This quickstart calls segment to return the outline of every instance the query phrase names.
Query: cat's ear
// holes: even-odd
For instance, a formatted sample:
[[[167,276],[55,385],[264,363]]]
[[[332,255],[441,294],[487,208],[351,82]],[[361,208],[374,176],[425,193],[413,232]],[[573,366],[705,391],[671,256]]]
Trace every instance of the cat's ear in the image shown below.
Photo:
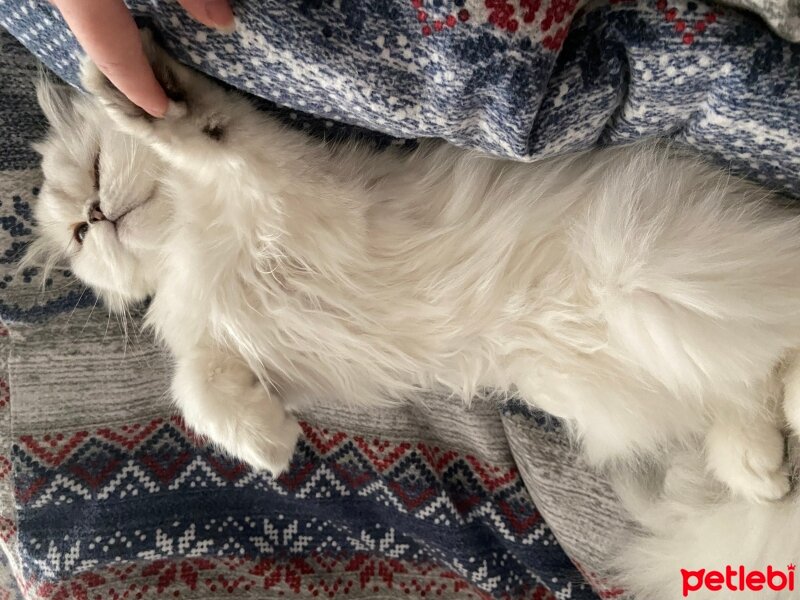
[[[52,77],[41,72],[36,84],[38,103],[49,123],[55,130],[62,130],[75,124],[76,116],[75,100],[79,93],[68,85],[55,82]]]

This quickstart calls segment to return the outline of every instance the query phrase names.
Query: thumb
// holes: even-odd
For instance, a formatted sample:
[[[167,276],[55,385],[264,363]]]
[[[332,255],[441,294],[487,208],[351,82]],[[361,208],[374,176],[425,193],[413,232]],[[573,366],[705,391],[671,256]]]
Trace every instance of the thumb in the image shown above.
[[[114,86],[134,103],[153,116],[162,117],[166,111],[168,102],[166,95],[154,75],[143,49],[140,34],[132,16],[122,0],[52,0],[53,4],[57,7],[87,55],[108,78]]]
[[[235,27],[234,16],[228,0],[178,0],[181,5],[193,18],[207,26],[214,28],[226,33],[232,33]]]

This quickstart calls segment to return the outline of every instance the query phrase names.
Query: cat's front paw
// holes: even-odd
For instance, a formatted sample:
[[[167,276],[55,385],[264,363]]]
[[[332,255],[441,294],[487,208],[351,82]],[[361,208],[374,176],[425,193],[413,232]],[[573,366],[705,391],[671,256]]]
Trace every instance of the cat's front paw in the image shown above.
[[[289,467],[301,429],[295,418],[286,411],[279,398],[264,387],[241,361],[211,353],[199,353],[190,359],[178,363],[173,384],[173,393],[188,426],[226,453],[260,470],[266,470],[277,476]]]
[[[234,139],[243,132],[250,136],[250,127],[242,126],[244,115],[251,114],[253,107],[237,95],[228,93],[209,79],[176,61],[155,43],[147,30],[142,30],[143,45],[156,77],[169,99],[167,110],[163,118],[155,118],[132,102],[114,86],[95,64],[87,60],[83,63],[81,80],[84,87],[96,100],[119,130],[151,146],[161,154],[162,158],[176,166],[190,170],[193,176],[200,175],[216,182],[217,170],[229,162],[219,160],[219,153],[225,153],[237,146]]]
[[[82,86],[104,106],[112,118],[128,132],[138,134],[149,131],[155,119],[144,110],[129,100],[123,93],[119,91],[94,62],[87,57],[82,61],[80,77]],[[143,47],[155,75],[168,97],[168,104],[164,119],[169,120],[185,116],[187,111],[185,86],[178,73],[179,66],[156,44],[150,31],[144,28],[141,32]]]
[[[790,477],[784,459],[784,438],[779,429],[765,424],[753,423],[743,427],[718,422],[711,429],[706,438],[706,453],[708,465],[712,472],[736,494],[750,501],[757,502],[767,502],[782,499],[791,489]]]
[[[246,392],[242,400],[250,409],[229,420],[222,430],[215,429],[213,441],[228,453],[259,470],[265,470],[276,476],[286,471],[290,465],[298,439],[302,431],[296,419],[284,411],[283,407],[276,405],[274,398],[270,398],[262,385],[258,384]]]

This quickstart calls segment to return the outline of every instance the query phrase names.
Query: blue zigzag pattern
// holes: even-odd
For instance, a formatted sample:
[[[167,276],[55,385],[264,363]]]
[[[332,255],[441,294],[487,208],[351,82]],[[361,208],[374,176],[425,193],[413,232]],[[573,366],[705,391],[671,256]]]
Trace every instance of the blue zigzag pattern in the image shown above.
[[[17,488],[20,550],[35,580],[62,579],[99,566],[122,561],[200,556],[225,556],[290,558],[312,554],[342,559],[357,552],[409,562],[433,562],[459,574],[486,593],[504,598],[543,585],[567,598],[595,597],[571,564],[535,508],[515,467],[499,468],[449,450],[408,443],[395,444],[316,429],[304,424],[305,434],[289,472],[277,479],[252,471],[204,446],[196,446],[178,421],[153,420],[121,431],[105,429],[36,439],[25,435],[12,449]]]

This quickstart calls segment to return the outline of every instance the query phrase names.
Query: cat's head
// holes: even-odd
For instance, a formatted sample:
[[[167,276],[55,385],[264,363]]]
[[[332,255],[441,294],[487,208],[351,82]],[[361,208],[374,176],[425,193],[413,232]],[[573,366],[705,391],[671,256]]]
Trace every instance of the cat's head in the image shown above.
[[[37,87],[38,101],[50,125],[46,138],[34,147],[42,156],[43,184],[34,211],[38,225],[37,238],[30,246],[25,263],[51,265],[66,260],[77,277],[94,290],[112,310],[121,311],[129,303],[142,300],[153,293],[157,267],[158,247],[166,228],[170,210],[159,182],[165,166],[154,152],[130,136],[118,131],[96,99],[42,78]]]

